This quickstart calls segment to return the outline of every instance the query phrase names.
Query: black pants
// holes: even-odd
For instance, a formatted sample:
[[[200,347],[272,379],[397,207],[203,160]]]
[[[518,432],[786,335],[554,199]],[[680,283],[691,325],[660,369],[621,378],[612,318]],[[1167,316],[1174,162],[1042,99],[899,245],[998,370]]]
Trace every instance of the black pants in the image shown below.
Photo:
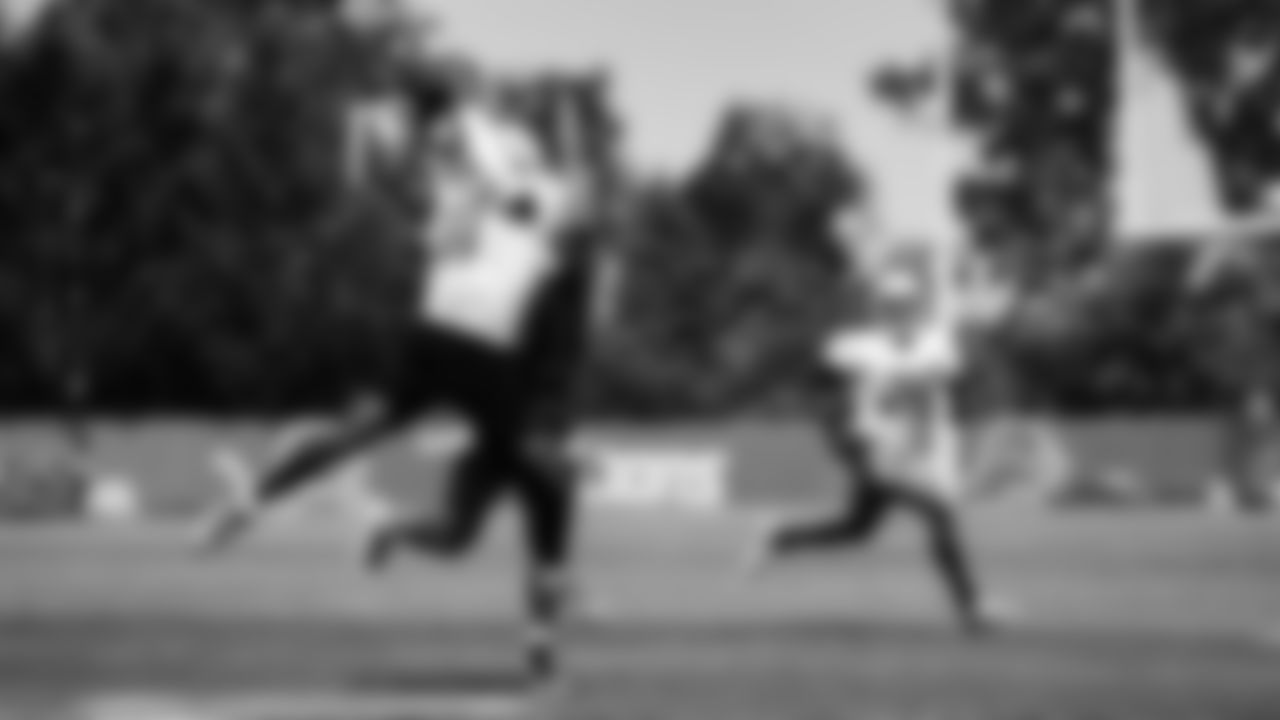
[[[284,459],[262,479],[258,494],[265,503],[281,500],[319,481],[325,472],[348,457],[413,426],[430,414],[449,410],[461,415],[473,427],[473,447],[450,471],[439,521],[414,521],[413,534],[440,553],[453,554],[469,548],[496,500],[508,495],[516,501],[524,517],[531,559],[540,566],[560,566],[569,560],[575,516],[575,466],[568,457],[568,413],[546,411],[560,400],[557,394],[547,395],[530,383],[525,358],[452,333],[423,329],[408,342],[395,376],[387,387],[386,401],[376,413],[343,421]]]
[[[516,502],[524,517],[530,554],[540,565],[559,565],[568,561],[576,522],[575,464],[567,454],[575,417],[577,379],[585,351],[590,280],[588,263],[565,265],[535,297],[523,337],[513,350],[500,349],[443,329],[422,326],[414,331],[384,388],[384,406],[372,416],[349,419],[290,456],[264,478],[259,493],[266,502],[281,498],[312,484],[327,469],[360,450],[411,427],[432,413],[454,411],[472,426],[475,443],[448,477],[440,521],[417,523],[416,535],[444,554],[468,549],[497,500],[508,496]]]
[[[532,360],[544,360],[545,350],[534,359],[523,353],[504,353],[468,339],[441,332],[424,330],[414,342],[407,375],[391,407],[393,422],[409,422],[441,408],[460,412],[472,425],[475,442],[447,476],[439,517],[414,523],[413,535],[425,546],[447,556],[470,550],[496,505],[504,499],[514,501],[522,516],[529,559],[540,566],[560,566],[569,561],[575,523],[576,466],[568,456],[569,429],[562,387],[539,385],[531,375]]]
[[[954,515],[944,501],[915,485],[884,476],[872,459],[872,450],[863,438],[849,433],[838,413],[833,413],[820,423],[828,449],[840,465],[848,488],[843,504],[835,515],[827,519],[802,523],[784,530],[778,537],[779,546],[785,550],[867,542],[875,537],[896,509],[919,514],[931,528],[941,528],[941,535],[953,535]]]
[[[945,526],[942,535],[953,535],[954,516],[940,501],[924,492],[916,492],[912,488],[864,481],[855,487],[844,507],[832,517],[802,523],[785,528],[776,539],[781,550],[799,550],[829,546],[854,545],[871,541],[876,537],[895,510],[911,512],[920,515],[931,527]]]
[[[972,617],[978,610],[978,584],[956,512],[946,501],[927,491],[879,474],[870,460],[869,448],[859,439],[849,437],[837,422],[826,425],[828,440],[843,468],[850,489],[844,505],[833,517],[783,527],[772,539],[774,551],[783,555],[865,544],[875,538],[893,511],[900,510],[917,516],[925,526],[930,554],[945,582],[953,601],[965,616]]]
[[[570,561],[575,523],[574,480],[573,469],[558,458],[543,456],[539,452],[480,443],[463,458],[448,478],[440,514],[435,518],[412,521],[406,527],[411,537],[423,548],[447,557],[459,555],[471,549],[498,503],[504,499],[513,500],[521,512],[524,532],[524,545],[530,562],[541,568],[560,568]]]

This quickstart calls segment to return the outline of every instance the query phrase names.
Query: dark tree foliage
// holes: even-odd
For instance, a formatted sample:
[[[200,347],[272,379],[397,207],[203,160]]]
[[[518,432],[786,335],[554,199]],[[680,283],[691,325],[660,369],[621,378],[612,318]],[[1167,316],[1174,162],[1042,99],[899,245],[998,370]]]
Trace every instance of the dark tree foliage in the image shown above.
[[[59,5],[36,35],[5,49],[0,74],[0,245],[0,345],[8,360],[0,368],[0,399],[11,408],[73,403],[102,411],[291,411],[329,405],[366,386],[379,384],[412,320],[414,286],[423,262],[411,232],[424,210],[409,174],[379,173],[375,182],[353,183],[347,172],[345,126],[351,102],[372,92],[429,89],[437,69],[456,58],[404,61],[396,27],[345,24],[336,3],[277,0],[82,0]],[[558,152],[578,143],[603,200],[580,234],[590,243],[607,244],[617,229],[610,199],[621,177],[620,124],[613,112],[608,76],[595,72],[547,70],[505,79],[535,128]]]
[[[727,111],[703,161],[685,179],[644,184],[634,194],[627,241],[630,281],[620,322],[625,332],[610,345],[612,362],[604,385],[616,404],[647,415],[683,411],[701,413],[777,411],[794,405],[800,377],[792,370],[811,355],[815,341],[844,309],[843,286],[848,277],[831,231],[836,209],[858,197],[858,177],[823,124],[791,108],[745,103]]]
[[[320,400],[369,377],[388,345],[404,286],[403,244],[395,242],[395,222],[372,216],[360,195],[349,191],[341,173],[342,103],[374,74],[376,60],[323,4],[186,0],[82,0],[58,6],[36,37],[0,58],[0,265],[0,336],[6,346],[0,389],[9,404],[76,400],[119,409],[265,407]]]
[[[1023,398],[1034,404],[1075,413],[1190,411],[1207,407],[1221,398],[1222,388],[1203,361],[1203,348],[1219,338],[1206,332],[1205,316],[1212,308],[1187,296],[1186,277],[1196,258],[1187,245],[1171,244],[1138,247],[1115,252],[1104,263],[1029,302],[1003,337],[1007,360],[1012,361]]]
[[[1092,313],[1105,302],[1075,286],[1078,273],[1098,258],[1108,239],[1107,174],[1109,169],[1108,136],[1114,62],[1111,3],[1107,0],[952,0],[952,10],[963,40],[956,99],[960,122],[978,134],[988,172],[970,179],[960,193],[976,240],[984,249],[995,253],[1027,289],[1029,307],[1021,308],[1013,323],[986,339],[982,347],[984,362],[1009,375],[994,382],[1027,402],[1059,407],[1086,403],[1099,376],[1100,329]]]
[[[979,131],[993,173],[972,183],[964,192],[978,241],[1012,260],[1026,277],[1036,280],[1080,264],[1096,255],[1106,237],[1106,204],[1107,142],[1114,62],[1110,0],[953,0],[954,15],[964,39],[957,100],[961,122]]]
[[[344,171],[344,111],[352,98],[406,79],[383,30],[355,30],[341,21],[336,3],[280,0],[80,0],[56,4],[37,33],[0,50],[0,382],[0,401],[10,410],[76,402],[102,409],[264,412],[326,405],[381,378],[411,320],[413,282],[422,262],[409,233],[419,211],[401,177],[385,185],[352,185]],[[1113,8],[1110,0],[952,0],[965,41],[959,91],[961,119],[979,132],[990,162],[963,193],[977,236],[1039,292],[999,340],[1003,361],[1029,396],[1064,408],[1171,407],[1204,403],[1241,376],[1269,378],[1275,322],[1272,262],[1246,262],[1201,296],[1185,292],[1189,256],[1183,251],[1107,252],[1108,131],[1114,88]],[[795,406],[815,340],[848,309],[846,275],[829,226],[837,207],[859,196],[859,176],[822,122],[792,108],[756,102],[729,107],[702,161],[683,178],[642,178],[629,173],[607,74],[547,69],[509,79],[534,126],[560,151],[580,143],[601,195],[581,235],[588,245],[621,253],[628,268],[618,313],[596,337],[590,384],[597,411],[634,415],[784,411]],[[1178,0],[1143,3],[1148,28],[1190,92],[1191,108],[1217,163],[1226,198],[1242,209],[1259,203],[1280,165],[1275,103],[1280,96],[1280,23],[1273,0]],[[431,67],[420,67],[415,82],[430,82]]]
[[[1280,5],[1264,0],[1184,0],[1174,3],[1144,2],[1151,32],[1167,59],[1184,80],[1194,117],[1216,163],[1223,196],[1230,208],[1240,213],[1275,213],[1276,183],[1280,170],[1280,126],[1275,122],[1280,106]],[[1280,300],[1277,281],[1280,276],[1280,257],[1274,232],[1254,238],[1196,299],[1202,342],[1193,346],[1193,353],[1227,393],[1236,398],[1259,387],[1280,388]]]
[[[1273,118],[1280,107],[1280,5],[1268,0],[1179,0],[1175,2],[1154,2],[1146,0],[1141,5],[1151,35],[1181,77],[1190,97],[1191,109],[1214,154],[1223,184],[1224,196],[1235,209],[1252,209],[1262,200],[1261,196],[1280,171],[1280,137]]]
[[[600,359],[594,394],[595,405],[601,412],[637,417],[655,417],[710,411],[721,376],[716,374],[704,347],[712,340],[698,324],[715,289],[705,283],[724,265],[709,245],[710,232],[701,218],[693,211],[678,184],[652,180],[630,186],[626,200],[628,220],[619,239],[625,252],[626,278],[614,327],[600,340]]]
[[[1197,262],[1189,242],[1140,249],[1107,242],[1107,129],[1112,111],[1116,4],[1110,0],[956,0],[954,7],[968,38],[968,59],[960,97],[965,117],[984,133],[991,163],[1003,172],[970,190],[980,237],[1016,262],[1033,291],[1033,305],[1002,339],[1025,393],[1051,405],[1074,410],[1201,409],[1254,382],[1270,382],[1276,362],[1274,253],[1264,241],[1210,287],[1197,290],[1189,277]],[[1280,167],[1280,133],[1275,122],[1280,75],[1280,6],[1268,0],[1148,0],[1137,3],[1141,27],[1186,90],[1190,112],[1217,167],[1222,196],[1236,211],[1258,207]]]

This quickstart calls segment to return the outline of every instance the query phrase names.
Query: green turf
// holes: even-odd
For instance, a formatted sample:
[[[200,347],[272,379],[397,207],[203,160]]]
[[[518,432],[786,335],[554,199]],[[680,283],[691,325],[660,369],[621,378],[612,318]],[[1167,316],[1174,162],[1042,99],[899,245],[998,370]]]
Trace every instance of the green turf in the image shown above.
[[[915,528],[896,527],[883,545],[862,556],[836,556],[750,575],[740,569],[741,554],[756,525],[752,517],[592,513],[585,543],[588,584],[612,615],[573,634],[571,683],[561,701],[529,711],[554,718],[661,720],[665,718],[948,720],[952,718],[1280,718],[1280,650],[1258,642],[1262,633],[1280,631],[1280,522],[1190,514],[1145,513],[1053,514],[996,506],[974,515],[985,574],[1029,609],[1027,625],[995,642],[973,646],[953,634],[933,580],[921,565]],[[194,559],[188,531],[176,527],[0,529],[0,719],[7,703],[65,718],[67,703],[128,690],[161,690],[186,702],[240,692],[337,694],[382,706],[356,709],[332,701],[325,716],[342,720],[456,717],[438,704],[444,695],[512,689],[516,646],[513,528],[503,519],[475,563],[455,568],[411,567],[372,581],[356,569],[359,533],[339,527],[277,529],[226,559]],[[728,447],[734,456],[737,496],[747,505],[814,504],[839,488],[812,435],[801,426],[744,425],[732,428],[676,428],[658,432],[597,433],[610,443]],[[205,468],[210,448],[223,441],[261,457],[266,438],[259,428],[170,424],[112,428],[100,434],[94,458],[99,467],[129,473],[163,508],[194,509],[221,492]],[[1092,423],[1068,428],[1078,455],[1094,467],[1127,466],[1171,484],[1198,483],[1212,471],[1212,437],[1204,422]],[[399,496],[430,497],[432,470],[401,442],[381,452],[376,476]],[[8,431],[0,450],[5,455],[57,454],[45,427]],[[317,708],[299,702],[283,717],[316,718]]]
[[[803,720],[823,718],[914,720],[1049,718],[1273,718],[1280,705],[1280,651],[1258,641],[1264,629],[1280,627],[1280,522],[1184,514],[1049,515],[984,509],[973,517],[986,573],[1002,590],[1023,602],[1029,614],[1024,626],[990,642],[968,643],[953,633],[934,584],[918,561],[914,528],[899,526],[875,549],[746,574],[737,561],[756,524],[751,517],[698,518],[636,514],[592,516],[584,560],[589,586],[611,615],[576,629],[571,640],[569,684],[554,705],[526,708],[530,714],[588,720]],[[361,718],[463,717],[435,708],[446,695],[516,691],[516,644],[513,527],[502,519],[474,562],[458,567],[409,566],[372,580],[355,568],[358,535],[354,530],[276,528],[226,558],[193,558],[188,533],[180,528],[3,530],[0,538],[0,697],[16,706],[47,709],[109,693],[155,689],[191,701],[242,693],[333,694],[386,706],[379,713],[329,708]],[[408,716],[391,708],[406,693],[425,710]]]

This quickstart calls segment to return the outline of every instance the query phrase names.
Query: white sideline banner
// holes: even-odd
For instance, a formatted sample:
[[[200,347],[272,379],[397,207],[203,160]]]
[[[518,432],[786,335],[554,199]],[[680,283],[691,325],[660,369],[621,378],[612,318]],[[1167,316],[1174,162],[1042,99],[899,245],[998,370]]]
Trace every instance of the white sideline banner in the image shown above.
[[[692,512],[719,512],[729,504],[729,480],[732,470],[729,454],[721,448],[679,448],[611,449],[597,448],[592,452],[594,469],[586,494],[587,501],[593,505],[625,509],[674,510]]]

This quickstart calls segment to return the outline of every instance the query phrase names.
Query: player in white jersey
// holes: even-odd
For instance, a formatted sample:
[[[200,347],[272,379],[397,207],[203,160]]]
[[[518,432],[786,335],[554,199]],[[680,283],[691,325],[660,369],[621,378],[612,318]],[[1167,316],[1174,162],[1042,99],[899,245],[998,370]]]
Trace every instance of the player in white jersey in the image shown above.
[[[576,319],[544,298],[553,291],[568,260],[563,243],[577,211],[572,173],[551,160],[527,126],[501,103],[501,97],[481,86],[462,89],[422,145],[427,155],[420,165],[431,208],[421,234],[425,266],[417,305],[418,325],[399,374],[381,405],[349,417],[267,469],[245,497],[217,517],[208,540],[216,548],[236,539],[265,510],[319,481],[336,463],[442,409],[458,411],[471,423],[475,441],[447,484],[443,511],[438,518],[400,518],[375,531],[369,547],[369,561],[378,568],[401,550],[455,557],[468,551],[496,500],[510,493],[524,512],[530,566],[527,602],[538,638],[531,647],[535,672],[548,673],[552,656],[548,637],[569,598],[568,563],[575,523],[572,461],[568,456],[559,390],[533,381],[539,364],[569,364],[538,337]]]
[[[845,509],[833,520],[781,529],[769,539],[769,554],[788,556],[801,551],[870,541],[893,508],[911,511],[925,523],[932,557],[966,629],[987,629],[990,605],[982,600],[966,549],[955,502],[963,485],[959,434],[952,412],[953,384],[962,369],[961,332],[964,320],[957,312],[954,262],[962,256],[961,228],[954,195],[956,183],[970,159],[971,147],[951,131],[947,94],[940,91],[946,65],[928,57],[876,78],[875,90],[894,110],[857,129],[871,169],[871,205],[841,219],[840,233],[849,244],[850,257],[871,293],[871,320],[838,333],[826,343],[820,358],[825,382],[822,424],[852,489]]]
[[[931,312],[928,284],[923,273],[898,267],[873,278],[871,320],[839,332],[827,342],[820,357],[824,378],[821,424],[852,489],[845,506],[836,518],[784,527],[769,535],[767,553],[781,559],[803,552],[861,544],[872,540],[891,511],[899,509],[915,514],[926,526],[931,554],[966,630],[986,630],[990,623],[965,544],[955,503],[961,490],[958,434],[951,415],[952,385],[962,369],[962,348],[953,324],[941,321]]]
[[[446,160],[432,164],[435,206],[433,221],[424,230],[424,243],[430,246],[431,282],[424,283],[418,314],[433,324],[507,351],[519,344],[533,295],[555,268],[560,256],[558,229],[573,210],[573,189],[558,175],[548,171],[547,163],[527,128],[509,122],[482,103],[460,108],[435,133],[435,156]]]

